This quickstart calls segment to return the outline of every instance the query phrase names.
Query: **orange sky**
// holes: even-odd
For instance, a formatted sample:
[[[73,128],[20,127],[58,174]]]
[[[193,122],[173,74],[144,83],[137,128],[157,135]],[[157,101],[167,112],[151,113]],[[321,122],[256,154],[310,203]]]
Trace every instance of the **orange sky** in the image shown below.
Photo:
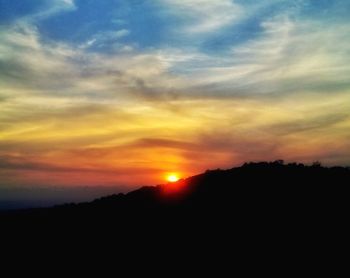
[[[318,160],[327,165],[350,165],[350,82],[349,27],[344,1],[334,1],[333,5],[315,5],[308,1],[256,1],[200,0],[168,1],[137,1],[142,8],[129,1],[120,6],[112,2],[89,1],[88,5],[82,1],[40,0],[19,8],[14,1],[8,1],[9,8],[1,9],[0,47],[0,188],[119,186],[128,189],[141,185],[163,183],[165,173],[176,172],[185,177],[213,168],[230,168],[248,161],[281,159],[309,163]]]

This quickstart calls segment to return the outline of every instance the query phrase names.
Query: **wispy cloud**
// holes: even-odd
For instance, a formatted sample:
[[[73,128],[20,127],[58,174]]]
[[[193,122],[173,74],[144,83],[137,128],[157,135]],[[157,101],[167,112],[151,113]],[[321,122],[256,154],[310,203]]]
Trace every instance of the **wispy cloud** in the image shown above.
[[[159,2],[168,8],[167,12],[182,19],[185,23],[179,31],[187,32],[190,35],[213,32],[220,28],[224,27],[238,21],[243,16],[243,10],[241,6],[229,0],[219,0],[215,1],[205,0],[159,0]]]
[[[83,44],[80,47],[84,49],[86,48],[95,47],[103,47],[107,46],[111,49],[111,45],[115,45],[113,49],[118,49],[118,47],[123,46],[120,50],[125,50],[127,45],[123,45],[119,43],[120,39],[129,35],[130,31],[126,29],[119,29],[121,30],[111,31],[103,31],[98,33],[93,36]]]
[[[350,137],[349,94],[350,55],[348,50],[350,25],[342,19],[331,20],[311,12],[311,1],[300,1],[293,5],[283,1],[269,1],[257,4],[252,1],[159,0],[146,7],[156,9],[152,14],[162,20],[162,26],[152,25],[138,26],[147,17],[114,18],[112,22],[76,41],[47,35],[41,26],[46,22],[63,24],[63,18],[72,24],[84,20],[73,14],[86,8],[86,1],[42,1],[42,8],[0,26],[0,155],[4,170],[0,174],[5,185],[9,170],[14,180],[18,169],[25,180],[34,180],[41,184],[54,172],[59,185],[71,179],[77,184],[79,179],[72,169],[89,169],[95,173],[105,169],[112,174],[89,176],[80,183],[102,181],[132,184],[139,180],[151,182],[159,178],[159,172],[177,168],[188,174],[212,167],[227,167],[248,160],[285,158],[307,161],[315,157],[333,163],[348,163],[348,141]],[[225,47],[208,46],[218,37],[225,42]],[[131,178],[116,169],[123,169],[129,176],[135,168],[141,176]],[[327,8],[327,14],[339,13],[338,4]],[[127,13],[136,8],[129,1],[117,8],[129,7]],[[158,32],[158,41],[149,41],[148,36]],[[84,28],[90,28],[91,21]]]
[[[41,3],[41,8],[37,11],[19,18],[18,21],[24,23],[34,23],[48,18],[56,15],[63,12],[68,12],[73,11],[77,8],[74,0],[52,0],[50,1],[46,0],[42,0],[38,3]]]

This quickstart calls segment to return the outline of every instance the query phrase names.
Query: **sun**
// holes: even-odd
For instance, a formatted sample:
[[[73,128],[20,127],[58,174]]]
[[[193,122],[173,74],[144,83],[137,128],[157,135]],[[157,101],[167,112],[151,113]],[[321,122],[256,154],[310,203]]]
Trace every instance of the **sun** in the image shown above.
[[[166,177],[166,179],[167,181],[172,183],[175,182],[179,181],[179,179],[180,179],[178,174],[172,173],[173,174],[168,174]]]

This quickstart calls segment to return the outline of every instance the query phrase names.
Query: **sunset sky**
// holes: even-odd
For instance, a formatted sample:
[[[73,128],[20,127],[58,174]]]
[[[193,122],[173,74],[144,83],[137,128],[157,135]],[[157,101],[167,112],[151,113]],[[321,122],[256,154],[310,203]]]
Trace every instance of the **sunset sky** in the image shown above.
[[[230,168],[248,161],[281,159],[307,163],[318,160],[327,165],[350,165],[350,1],[334,0],[98,0],[0,0],[0,200],[62,198],[66,196],[79,196],[80,188],[91,188],[126,191],[141,185],[163,183],[168,173],[177,173],[182,177],[199,173],[209,168]]]

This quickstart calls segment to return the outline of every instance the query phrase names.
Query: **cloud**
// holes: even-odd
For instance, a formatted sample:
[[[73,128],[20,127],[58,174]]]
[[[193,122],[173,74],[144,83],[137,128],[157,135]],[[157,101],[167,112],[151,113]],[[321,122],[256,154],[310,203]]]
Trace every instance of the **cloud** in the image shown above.
[[[142,50],[132,49],[128,52],[99,53],[88,51],[89,47],[116,43],[118,48],[123,49],[118,43],[119,39],[128,35],[130,31],[126,29],[114,31],[102,31],[90,39],[80,49],[63,42],[44,41],[35,25],[17,24],[10,28],[1,31],[2,39],[0,45],[3,55],[0,54],[0,70],[5,87],[21,87],[50,95],[90,96],[108,99],[112,97],[125,98],[138,98],[146,100],[172,100],[180,98],[215,98],[219,99],[249,97],[254,98],[260,95],[273,97],[291,93],[301,92],[337,90],[343,91],[349,84],[347,77],[350,69],[345,61],[349,60],[343,35],[347,32],[347,26],[324,25],[316,21],[293,19],[287,14],[267,19],[260,23],[262,31],[259,36],[239,45],[233,45],[229,53],[204,53],[197,49],[166,48]],[[190,1],[182,4],[197,7],[198,3]],[[228,5],[225,1],[220,4],[210,4],[206,2],[202,5]],[[329,41],[338,41],[337,47]]]
[[[98,47],[103,47],[108,46],[110,49],[111,45],[113,45],[117,46],[113,49],[121,48],[121,50],[125,50],[127,45],[122,45],[118,43],[120,39],[129,35],[130,31],[126,29],[119,29],[121,30],[113,31],[103,31],[98,33],[93,36],[86,42],[79,47],[85,49],[85,48]]]
[[[186,22],[186,24],[182,27],[181,31],[190,35],[207,33],[208,32],[213,32],[222,27],[232,24],[240,19],[242,16],[243,11],[240,5],[236,5],[234,1],[226,0],[219,0],[215,1],[207,0],[159,0],[159,2],[168,8],[168,13],[172,13]]]
[[[3,84],[3,89],[10,88],[23,87],[27,89],[43,89],[48,90],[58,88],[62,89],[66,86],[70,86],[70,81],[72,76],[76,75],[76,70],[73,63],[69,61],[74,57],[77,58],[78,52],[61,43],[55,43],[46,45],[41,42],[40,34],[35,26],[24,24],[15,24],[14,26],[0,31],[1,36],[0,47],[2,51],[2,56],[0,53],[0,73],[2,77],[1,83]],[[64,78],[65,82],[61,81]]]
[[[54,177],[58,184],[97,184],[100,180],[107,184],[115,183],[136,184],[141,180],[152,183],[161,179],[162,172],[179,169],[185,174],[193,174],[207,168],[228,167],[250,160],[277,159],[281,158],[306,160],[316,157],[331,163],[348,161],[348,141],[350,137],[349,104],[349,24],[340,19],[333,20],[303,13],[297,8],[292,10],[274,6],[287,1],[271,1],[267,4],[255,4],[251,1],[174,1],[160,0],[147,7],[159,9],[151,14],[164,19],[160,30],[153,26],[152,32],[159,33],[160,40],[146,43],[140,32],[135,36],[135,23],[132,18],[115,28],[109,24],[79,40],[56,39],[43,31],[41,23],[58,14],[82,8],[69,1],[47,1],[40,12],[29,15],[0,28],[0,154],[3,167],[2,177],[10,176],[14,181],[20,172],[24,184],[26,179],[41,185]],[[226,47],[206,47],[216,35]],[[147,22],[143,18],[142,34],[149,34]],[[89,24],[81,25],[89,29]]]
[[[166,148],[183,149],[187,149],[196,148],[197,145],[193,143],[175,140],[160,138],[141,138],[143,139],[139,139],[128,146],[128,147],[149,148]]]
[[[32,24],[37,22],[51,17],[61,13],[69,12],[73,11],[77,8],[74,0],[40,0],[40,7],[37,11],[23,16],[17,19],[17,23],[18,22],[29,24]]]
[[[30,160],[24,157],[20,157],[2,156],[0,159],[0,166],[2,170],[12,170],[31,171],[58,172],[62,172],[67,173],[74,172],[85,173],[83,172],[93,173],[97,172],[100,173],[118,175],[126,175],[132,172],[136,175],[158,171],[160,169],[154,169],[150,168],[144,169],[139,169],[139,171],[135,173],[135,168],[121,167],[116,168],[90,167],[84,167],[77,165],[66,166],[52,163],[42,163]]]
[[[338,26],[330,23],[322,24],[316,21],[302,20],[294,20],[286,15],[263,21],[261,24],[262,32],[259,37],[241,45],[232,47],[231,56],[213,56],[202,62],[200,68],[194,68],[192,76],[194,85],[198,87],[199,94],[206,95],[206,91],[213,96],[237,96],[256,97],[257,94],[273,96],[299,92],[320,92],[332,90],[346,90],[350,85],[347,78],[350,70],[348,63],[350,57],[346,51],[347,40],[345,35],[349,27],[342,25]],[[191,72],[191,63],[189,68]],[[335,44],[332,42],[340,42]]]
[[[108,98],[112,96],[125,97],[135,96],[147,100],[208,97],[217,98],[255,97],[259,95],[275,96],[298,92],[338,90],[342,91],[350,85],[347,78],[350,69],[345,61],[350,60],[346,50],[347,46],[346,36],[348,26],[340,26],[336,23],[326,24],[289,15],[289,10],[285,13],[262,21],[260,25],[261,31],[259,35],[245,43],[232,46],[229,53],[205,53],[195,47],[190,49],[172,48],[148,49],[140,51],[119,43],[118,40],[128,35],[131,31],[127,29],[112,31],[100,31],[79,48],[60,42],[45,42],[34,25],[18,24],[0,32],[3,38],[0,44],[3,53],[0,57],[0,69],[3,81],[14,87],[21,86],[55,94],[60,90],[62,94],[79,95],[97,95]],[[165,1],[161,3],[176,13],[180,9],[196,14],[197,25],[183,21],[185,27],[212,26],[214,29],[229,23],[221,20],[226,12],[232,15],[237,14],[233,10],[241,10],[245,7],[232,1],[217,1],[194,0],[190,1]],[[120,53],[95,53],[88,50],[89,48],[115,44]],[[201,21],[211,20],[209,16],[205,16],[206,12],[214,15],[216,24],[205,24]],[[123,49],[128,49],[129,53],[123,53]],[[331,41],[339,42],[336,47]],[[59,80],[65,80],[64,84]]]
[[[40,95],[48,97],[91,97],[95,102],[97,98],[102,99],[119,98],[124,99],[131,96],[147,99],[153,99],[165,97],[173,90],[175,91],[181,84],[181,78],[169,73],[171,63],[166,53],[156,50],[141,52],[135,52],[131,49],[127,52],[119,51],[107,54],[90,52],[83,47],[77,48],[67,43],[43,40],[37,28],[30,24],[15,24],[10,27],[0,31],[1,38],[0,45],[0,74],[2,78],[0,82],[3,87],[3,91],[9,91],[8,94],[28,95]],[[87,43],[91,46],[110,43],[128,34],[128,30],[124,29],[114,32],[105,32],[97,34],[91,43]]]
[[[16,170],[35,171],[64,172],[78,171],[82,172],[87,171],[91,172],[95,169],[74,168],[62,167],[54,165],[50,165],[42,163],[27,161],[26,162],[26,158],[22,157],[17,158],[15,157],[8,157],[4,156],[6,157],[0,157],[0,165],[1,169],[5,170]]]
[[[335,125],[344,122],[348,122],[350,115],[350,113],[340,112],[342,113],[335,113],[327,114],[323,113],[317,117],[313,116],[307,117],[300,117],[293,121],[288,121],[272,125],[270,128],[270,131],[277,135],[291,135],[304,132],[310,133],[317,131],[321,131],[325,129],[328,131]]]

